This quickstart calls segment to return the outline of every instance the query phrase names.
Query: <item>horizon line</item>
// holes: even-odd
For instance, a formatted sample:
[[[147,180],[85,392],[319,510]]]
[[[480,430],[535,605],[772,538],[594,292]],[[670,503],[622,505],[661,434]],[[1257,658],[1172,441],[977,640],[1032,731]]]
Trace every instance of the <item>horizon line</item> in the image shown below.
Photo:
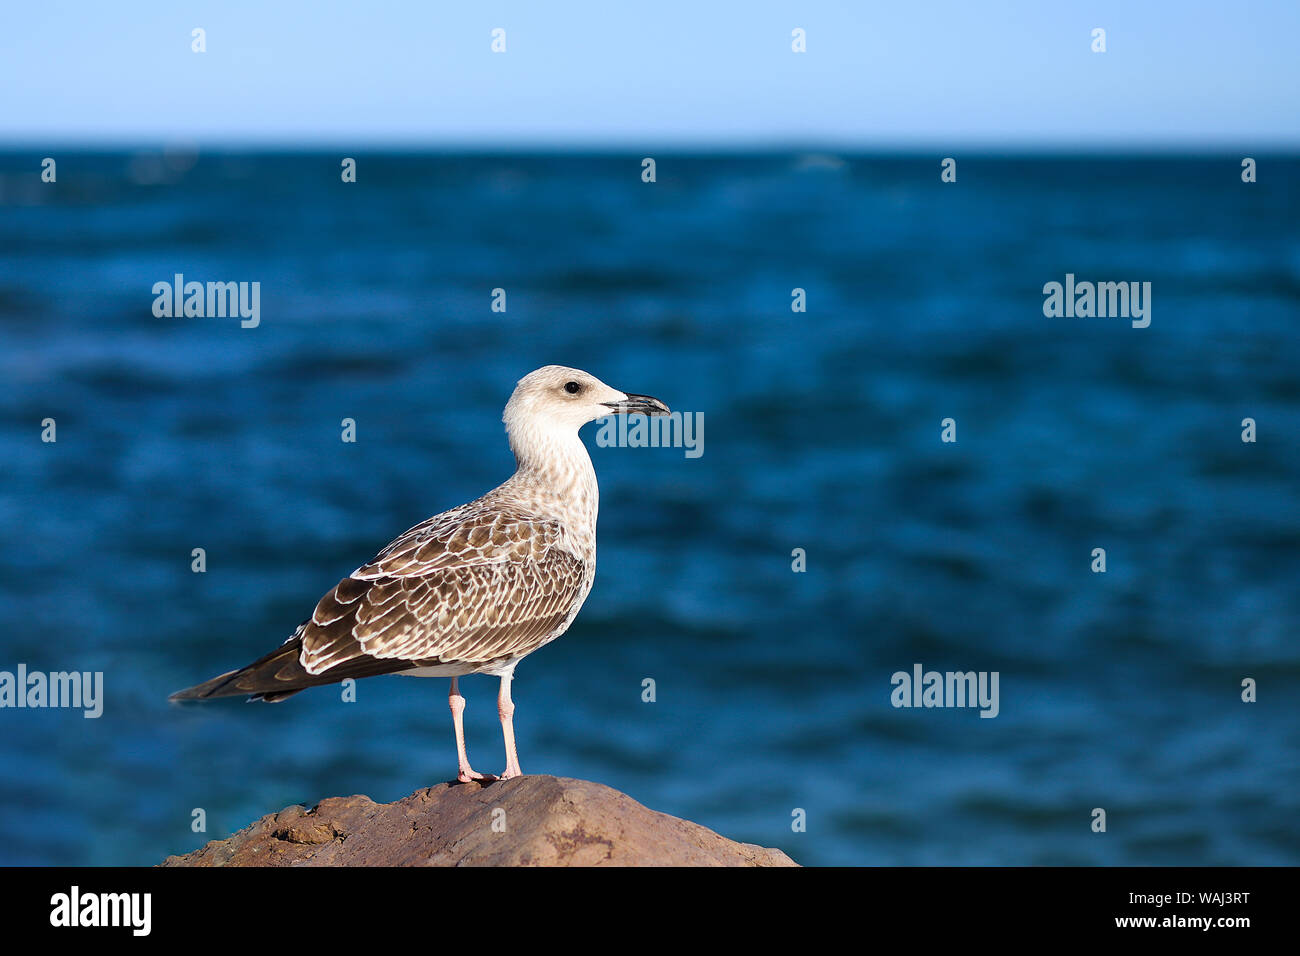
[[[360,151],[431,154],[602,155],[658,154],[662,155],[847,154],[954,155],[959,152],[980,155],[1091,155],[1214,156],[1264,154],[1300,154],[1300,139],[1265,138],[1255,142],[1212,140],[1002,140],[835,140],[754,139],[750,140],[673,140],[656,144],[640,140],[551,140],[524,142],[517,139],[475,139],[361,138],[348,142],[340,139],[296,140],[277,138],[156,136],[52,137],[21,135],[13,138],[0,136],[0,153],[66,149],[84,152],[166,151],[233,153],[342,153]]]

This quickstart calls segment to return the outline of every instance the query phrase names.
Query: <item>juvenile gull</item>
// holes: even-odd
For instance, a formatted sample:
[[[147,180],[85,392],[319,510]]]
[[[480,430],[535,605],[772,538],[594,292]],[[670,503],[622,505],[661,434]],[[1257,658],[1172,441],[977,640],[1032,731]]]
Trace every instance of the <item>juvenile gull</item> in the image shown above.
[[[449,694],[461,781],[496,779],[471,769],[465,747],[462,716],[466,702],[458,690],[457,677],[480,672],[501,677],[498,704],[507,758],[502,780],[521,775],[514,738],[510,686],[518,661],[566,632],[593,586],[598,487],[591,460],[578,434],[584,423],[618,413],[668,414],[669,408],[655,398],[614,390],[585,371],[548,365],[519,380],[502,416],[518,468],[510,479],[480,498],[430,518],[408,530],[327,593],[284,645],[249,665],[171,695],[172,701],[244,695],[276,702],[309,687],[386,673],[451,678]]]

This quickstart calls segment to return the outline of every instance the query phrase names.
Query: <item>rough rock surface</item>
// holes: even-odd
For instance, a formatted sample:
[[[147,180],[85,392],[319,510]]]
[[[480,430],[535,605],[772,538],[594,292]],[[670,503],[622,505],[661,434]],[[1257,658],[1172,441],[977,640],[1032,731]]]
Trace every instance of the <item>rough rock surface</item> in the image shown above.
[[[192,853],[167,858],[162,866],[296,866],[532,865],[539,866],[637,865],[796,866],[782,851],[731,841],[700,825],[650,810],[610,787],[581,780],[542,775],[489,784],[440,784],[390,804],[378,804],[364,796],[328,798],[309,810],[297,805],[264,817],[225,840],[213,841]]]

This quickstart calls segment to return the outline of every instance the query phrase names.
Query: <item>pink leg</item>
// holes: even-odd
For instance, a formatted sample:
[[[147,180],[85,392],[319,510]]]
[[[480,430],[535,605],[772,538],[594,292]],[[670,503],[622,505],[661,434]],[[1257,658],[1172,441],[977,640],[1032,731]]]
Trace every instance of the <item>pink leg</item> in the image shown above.
[[[511,697],[510,690],[513,674],[504,674],[501,679],[498,701],[498,710],[502,724],[507,760],[507,767],[499,779],[508,780],[522,775],[518,759],[513,728],[513,719],[514,707]]]
[[[468,783],[473,780],[486,781],[496,780],[494,776],[477,773],[473,770],[468,761],[463,728],[463,714],[466,704],[465,699],[459,694],[457,678],[453,677],[450,684],[449,697],[449,705],[452,713],[456,739],[458,758],[458,780],[463,783]]]

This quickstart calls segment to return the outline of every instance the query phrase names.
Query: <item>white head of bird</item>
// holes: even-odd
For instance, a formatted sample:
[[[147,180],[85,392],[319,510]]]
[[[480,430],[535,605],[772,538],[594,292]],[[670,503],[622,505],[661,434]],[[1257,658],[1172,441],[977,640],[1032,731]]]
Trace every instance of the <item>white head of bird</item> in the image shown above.
[[[578,437],[579,429],[587,423],[612,414],[640,413],[650,415],[669,415],[669,408],[662,402],[649,396],[624,392],[607,385],[591,374],[580,369],[551,365],[536,370],[520,379],[505,409],[503,417],[511,448],[521,468],[562,459],[582,448],[582,458],[587,457]]]

